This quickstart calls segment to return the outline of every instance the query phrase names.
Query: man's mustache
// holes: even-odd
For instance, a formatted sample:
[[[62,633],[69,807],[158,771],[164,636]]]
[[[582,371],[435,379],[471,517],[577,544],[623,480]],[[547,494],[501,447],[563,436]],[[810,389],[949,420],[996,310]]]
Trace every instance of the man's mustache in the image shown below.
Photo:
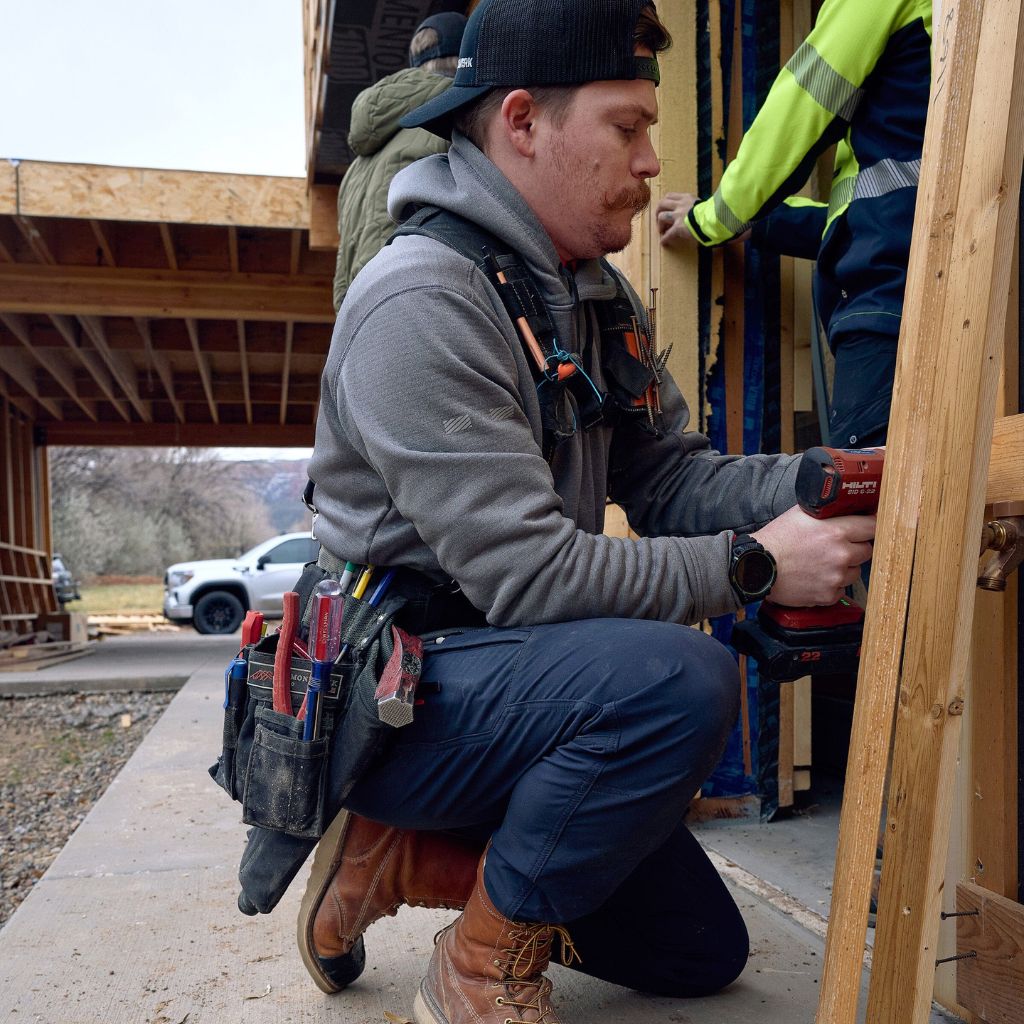
[[[623,189],[610,198],[606,198],[605,205],[609,212],[631,209],[636,216],[641,213],[649,206],[651,199],[651,190],[647,182],[642,182],[635,187]]]

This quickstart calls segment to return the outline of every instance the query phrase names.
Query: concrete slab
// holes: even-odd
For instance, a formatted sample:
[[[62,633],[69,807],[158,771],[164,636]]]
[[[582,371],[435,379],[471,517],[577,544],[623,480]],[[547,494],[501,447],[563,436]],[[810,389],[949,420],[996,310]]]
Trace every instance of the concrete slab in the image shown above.
[[[436,932],[453,915],[409,909],[374,926],[367,938],[369,966],[363,978],[346,993],[329,997],[319,992],[304,971],[295,948],[294,925],[302,885],[295,884],[273,916],[249,919],[235,910],[237,864],[245,834],[237,809],[205,774],[219,741],[222,664],[208,664],[193,676],[0,934],[0,1020],[96,1024],[278,1024],[316,1020],[356,1024],[384,1022],[385,1012],[406,1017]],[[752,935],[753,953],[745,975],[725,993],[710,999],[687,1001],[647,997],[557,968],[552,971],[564,1024],[673,1022],[677,1024],[763,1024],[813,1020],[823,944],[818,936],[746,889],[733,888]]]
[[[227,662],[238,648],[238,636],[203,636],[190,629],[177,632],[151,632],[122,636],[109,636],[99,641],[90,656],[33,671],[0,673],[0,697],[57,693],[129,690],[177,690],[201,667],[207,664],[220,665]]]

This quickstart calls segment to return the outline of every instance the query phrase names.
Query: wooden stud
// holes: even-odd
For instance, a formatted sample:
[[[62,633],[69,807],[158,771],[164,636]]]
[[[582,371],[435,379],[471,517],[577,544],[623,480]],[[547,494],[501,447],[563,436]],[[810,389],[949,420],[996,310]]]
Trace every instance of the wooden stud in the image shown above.
[[[149,321],[142,318],[134,318],[134,322],[142,340],[147,360],[155,368],[178,422],[184,422],[185,417],[183,407],[176,397],[173,372],[166,354],[155,350],[152,341],[152,334]]]
[[[281,425],[285,425],[288,405],[289,383],[294,335],[294,323],[288,322],[285,326],[285,341],[282,365],[280,406],[279,413],[279,421]]]
[[[112,267],[116,266],[116,262],[110,245],[99,221],[94,218],[90,218],[89,223],[95,237],[97,245],[106,265]]]
[[[62,419],[62,410],[58,403],[48,398],[42,397],[36,382],[34,374],[35,364],[26,353],[19,350],[10,349],[5,352],[3,362],[3,371],[9,375],[20,387],[52,416],[56,419]]]
[[[51,321],[68,346],[101,389],[104,395],[123,419],[130,420],[130,412],[116,391],[112,377],[96,353],[84,348],[81,342],[82,327],[80,321],[63,316],[50,316]]]
[[[1024,134],[1020,132],[1024,62],[1018,60],[1021,0],[946,0],[935,36],[935,64],[889,434],[889,441],[840,830],[832,905],[817,1020],[821,1024],[851,1024],[855,1020],[871,878],[896,689],[900,690],[877,928],[867,1012],[869,1021],[915,1024],[927,1020],[931,1002],[940,899],[973,611],[978,532],[983,504],[1019,190]]]
[[[791,807],[794,802],[794,754],[795,720],[794,690],[792,683],[782,683],[779,688],[779,726],[778,749],[778,804],[780,808]]]
[[[243,397],[247,423],[252,424],[253,420],[252,413],[252,403],[250,393],[250,385],[249,368],[246,345],[245,321],[240,319],[236,321],[238,336],[238,344],[240,360],[240,374],[242,383]]]
[[[176,251],[170,225],[162,222],[159,226],[160,235],[166,257],[168,268],[174,271],[178,271],[178,264]]]
[[[975,885],[964,883],[956,886],[956,912],[961,915],[956,918],[956,954],[965,958],[946,969],[955,969],[957,1001],[978,1015],[987,1024],[1019,1024],[1024,1018],[1024,905]]]
[[[186,318],[185,322],[196,363],[198,368],[211,417],[214,424],[219,423],[219,415],[213,389],[208,356],[201,349],[197,322],[191,318]]]
[[[78,319],[104,364],[144,423],[152,421],[152,412],[149,406],[141,400],[138,389],[137,373],[130,360],[121,353],[112,350],[107,339],[103,321],[97,316],[80,316]]]
[[[14,314],[0,314],[0,321],[16,337],[23,347],[61,386],[69,398],[77,404],[88,417],[94,421],[98,419],[95,402],[84,400],[80,395],[74,381],[73,375],[67,363],[55,352],[38,348],[32,342],[27,320],[22,316]]]
[[[1024,482],[1020,468],[1024,463],[1024,413],[997,419],[994,426],[992,451],[985,497],[986,504],[1007,501],[1024,500]]]

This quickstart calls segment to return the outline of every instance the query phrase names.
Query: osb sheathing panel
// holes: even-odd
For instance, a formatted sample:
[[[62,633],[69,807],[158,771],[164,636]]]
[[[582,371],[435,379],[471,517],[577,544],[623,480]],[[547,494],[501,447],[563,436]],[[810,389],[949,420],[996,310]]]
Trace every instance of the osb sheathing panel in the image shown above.
[[[9,160],[0,160],[0,212],[9,213],[15,210],[17,196],[16,169]]]
[[[39,216],[283,228],[302,228],[308,226],[305,179],[25,161],[16,170],[5,160],[0,178],[0,213]]]

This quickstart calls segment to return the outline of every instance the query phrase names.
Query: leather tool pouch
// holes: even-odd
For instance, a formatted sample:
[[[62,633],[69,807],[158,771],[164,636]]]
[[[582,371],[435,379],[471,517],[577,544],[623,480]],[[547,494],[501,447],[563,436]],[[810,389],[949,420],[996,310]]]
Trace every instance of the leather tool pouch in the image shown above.
[[[333,667],[328,691],[320,695],[319,731],[315,739],[303,740],[303,722],[293,716],[301,706],[309,684],[313,664],[295,653],[291,662],[291,715],[273,709],[273,673],[278,634],[272,634],[241,654],[247,661],[246,680],[232,681],[227,688],[222,753],[209,774],[234,799],[242,803],[243,822],[302,838],[317,840],[340,808],[352,787],[384,749],[395,730],[379,718],[375,690],[395,650],[394,618],[406,600],[397,594],[374,606],[352,597],[345,598],[341,640],[349,652]]]

